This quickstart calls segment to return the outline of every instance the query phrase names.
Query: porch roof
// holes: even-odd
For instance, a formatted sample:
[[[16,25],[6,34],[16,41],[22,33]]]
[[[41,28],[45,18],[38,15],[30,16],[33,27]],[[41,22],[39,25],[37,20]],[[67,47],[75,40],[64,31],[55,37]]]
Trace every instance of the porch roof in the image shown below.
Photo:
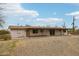
[[[14,30],[21,30],[34,29],[57,29],[62,30],[66,30],[66,28],[56,27],[45,27],[33,26],[9,26],[9,29]]]

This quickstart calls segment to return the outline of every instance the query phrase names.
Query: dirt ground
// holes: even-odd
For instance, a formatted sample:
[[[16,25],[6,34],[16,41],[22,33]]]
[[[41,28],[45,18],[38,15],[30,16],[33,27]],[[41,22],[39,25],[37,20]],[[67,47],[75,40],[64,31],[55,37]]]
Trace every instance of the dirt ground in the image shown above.
[[[16,41],[16,45],[14,49],[13,47],[13,49],[10,53],[11,55],[20,56],[79,56],[79,36],[50,36],[52,37],[48,36],[50,37],[30,37],[25,39],[15,40]],[[14,41],[13,39],[12,41]]]

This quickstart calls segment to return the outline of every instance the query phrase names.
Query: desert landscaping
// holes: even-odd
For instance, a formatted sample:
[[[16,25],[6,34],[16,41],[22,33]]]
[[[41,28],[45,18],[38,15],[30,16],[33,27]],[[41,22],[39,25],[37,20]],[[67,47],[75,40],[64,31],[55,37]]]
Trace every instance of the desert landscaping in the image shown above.
[[[7,55],[11,55],[14,56],[12,55],[17,56],[62,56],[60,55],[65,56],[74,56],[72,55],[78,56],[79,54],[79,36],[78,35],[74,36],[76,35],[72,35],[68,36],[52,36],[40,37],[42,38],[38,37],[28,37],[25,39],[19,39],[21,40],[16,39],[14,40],[0,41],[0,55],[2,56]]]
[[[79,6],[76,5],[79,5],[77,2],[77,4],[73,3],[72,4],[70,3],[66,4],[68,3],[33,3],[35,4],[29,3],[0,3],[0,56],[79,56]]]

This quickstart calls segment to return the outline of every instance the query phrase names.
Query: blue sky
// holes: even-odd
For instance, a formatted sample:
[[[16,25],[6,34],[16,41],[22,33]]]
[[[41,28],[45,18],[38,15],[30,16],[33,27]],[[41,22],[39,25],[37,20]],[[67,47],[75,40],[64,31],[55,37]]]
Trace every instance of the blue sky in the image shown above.
[[[28,24],[26,25],[40,26],[57,26],[61,27],[63,24],[64,21],[66,23],[66,27],[73,27],[71,26],[72,22],[72,16],[78,15],[74,18],[78,20],[75,21],[75,25],[79,27],[79,15],[78,17],[79,13],[79,4],[75,3],[77,4],[70,4],[66,3],[64,4],[58,3],[60,4],[56,3],[23,3],[21,4],[11,4],[13,6],[8,6],[9,4],[7,4],[8,10],[10,10],[10,13],[9,11],[5,14],[7,14],[6,19],[7,19],[6,22],[6,26],[13,25],[17,25],[17,24],[21,25],[25,25]],[[14,10],[16,12],[13,12]],[[13,8],[13,11],[12,10]]]

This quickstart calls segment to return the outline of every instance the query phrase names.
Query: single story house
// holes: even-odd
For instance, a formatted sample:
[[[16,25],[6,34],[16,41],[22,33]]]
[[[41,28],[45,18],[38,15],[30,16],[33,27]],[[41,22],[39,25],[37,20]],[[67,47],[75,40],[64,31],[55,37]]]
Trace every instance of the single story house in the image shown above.
[[[59,28],[49,27],[44,27],[30,26],[9,26],[9,28],[12,38],[24,38],[28,37],[41,36],[50,36],[61,35],[65,35],[67,33],[67,29],[63,28]]]

